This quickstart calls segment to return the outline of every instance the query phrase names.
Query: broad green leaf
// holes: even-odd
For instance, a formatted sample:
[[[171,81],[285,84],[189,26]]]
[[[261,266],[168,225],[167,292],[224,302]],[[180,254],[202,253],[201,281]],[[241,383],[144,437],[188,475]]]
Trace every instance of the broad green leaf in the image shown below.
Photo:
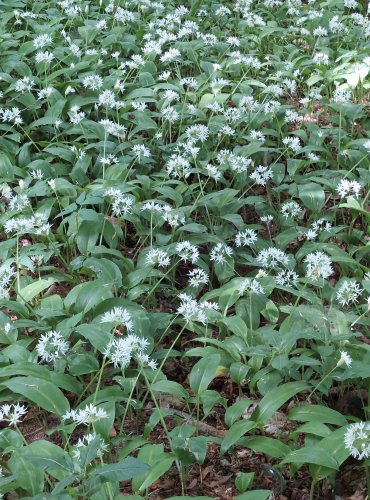
[[[76,238],[76,243],[79,250],[82,254],[89,254],[96,244],[102,228],[100,222],[96,222],[88,221],[84,220],[78,228],[78,232]]]
[[[346,459],[350,456],[350,451],[345,448],[344,441],[344,436],[348,428],[348,425],[334,431],[330,436],[326,437],[320,441],[319,445],[319,449],[322,449],[329,453],[331,457],[336,460],[336,461],[340,467]],[[317,481],[321,480],[328,476],[332,471],[328,465],[314,464],[310,466],[310,471],[312,475],[315,479]]]
[[[227,426],[231,427],[235,421],[241,417],[245,411],[253,402],[253,401],[248,398],[243,398],[238,401],[229,407],[226,410],[224,419]]]
[[[68,361],[69,369],[71,374],[77,376],[86,374],[97,371],[99,368],[99,363],[95,356],[88,354],[82,354],[84,353],[78,354],[77,353],[69,356]]]
[[[322,405],[305,405],[290,409],[288,416],[289,420],[294,420],[306,422],[314,422],[327,423],[342,426],[348,424],[347,419],[343,415],[336,411],[330,408],[326,407]]]
[[[134,477],[132,483],[132,487],[133,491],[139,491],[143,482],[151,474],[151,470],[159,463],[163,461],[166,461],[169,455],[164,452],[164,446],[161,444],[156,445],[152,444],[148,444],[143,446],[140,450],[138,454],[138,459],[149,466],[147,470],[140,474]],[[172,460],[174,455],[171,455]],[[162,410],[164,414],[165,410]]]
[[[83,266],[92,269],[96,273],[98,278],[113,286],[117,289],[122,283],[122,274],[118,266],[113,262],[105,258],[100,259],[92,257],[93,258],[86,259]]]
[[[82,384],[75,378],[68,374],[53,371],[49,370],[44,366],[32,363],[24,362],[20,362],[0,368],[0,378],[5,377],[10,377],[15,375],[19,375],[35,377],[49,381],[59,387],[70,392],[78,394],[82,391]]]
[[[43,491],[44,483],[44,474],[42,470],[37,466],[29,462],[28,457],[21,454],[18,452],[13,454],[11,458],[8,462],[8,466],[11,472],[17,479],[18,483],[23,490],[27,491],[34,496]]]
[[[313,434],[311,435],[322,437],[324,438],[332,434],[332,432],[329,427],[325,424],[320,422],[310,421],[298,427],[295,432],[298,433]]]
[[[198,395],[202,393],[208,386],[215,376],[218,367],[220,363],[221,357],[219,354],[215,354],[208,357],[203,358],[194,365],[191,371],[189,378],[189,384],[194,393]]]
[[[282,464],[291,463],[299,466],[308,463],[330,468],[330,469],[339,470],[339,465],[337,461],[329,451],[325,449],[321,446],[307,446],[297,450],[295,450],[290,453],[283,459]]]
[[[267,500],[271,497],[271,493],[273,493],[269,490],[256,490],[252,491],[249,491],[235,497],[234,496],[234,500]]]
[[[111,338],[111,334],[105,329],[101,326],[94,323],[90,324],[85,324],[79,325],[75,330],[86,339],[94,348],[99,350],[100,352],[104,352]]]
[[[132,457],[128,457],[123,460],[117,463],[99,466],[90,473],[92,477],[97,476],[104,481],[123,481],[131,479],[136,476],[145,472],[149,470],[149,466],[137,459]]]
[[[284,384],[267,393],[259,403],[251,418],[257,422],[259,426],[264,425],[281,406],[298,393],[310,387],[304,382],[290,382],[285,384]]]
[[[43,469],[63,469],[72,473],[73,469],[73,461],[70,459],[68,460],[65,455],[59,455],[52,457],[39,456],[31,455],[27,455],[27,459],[32,463]]]
[[[140,487],[138,491],[140,492],[144,491],[170,469],[175,459],[173,456],[168,456],[163,458],[151,467],[150,471],[145,475],[145,478]]]
[[[107,284],[99,279],[82,284],[78,291],[77,296],[74,301],[74,310],[78,312],[82,311],[86,313],[99,304],[100,304],[105,300],[113,297],[113,293],[110,285]],[[65,300],[66,300],[74,290],[74,288],[70,293]]]
[[[231,380],[239,385],[245,380],[250,369],[250,367],[240,362],[235,362],[231,364],[229,369],[230,375]]]
[[[189,395],[185,388],[180,384],[176,382],[167,380],[160,380],[151,385],[151,389],[155,392],[161,392],[166,393],[186,399],[190,396]]]
[[[281,442],[280,440],[271,438],[264,436],[255,436],[257,437],[246,438],[241,440],[241,444],[246,447],[251,449],[257,452],[263,453],[274,458],[282,458],[286,456],[291,450],[289,446]]]
[[[30,284],[25,287],[19,291],[19,297],[26,302],[29,302],[43,291],[51,286],[57,280],[53,279],[41,279]]]
[[[108,417],[101,419],[94,423],[94,430],[98,435],[102,436],[105,441],[109,440],[111,432],[113,428],[114,424],[116,407],[116,403],[114,401],[110,401],[99,404],[99,408],[103,409],[106,413]]]
[[[226,326],[228,330],[236,335],[237,335],[243,339],[247,339],[247,333],[248,329],[247,326],[243,320],[240,316],[229,316],[222,319],[221,322]]]
[[[91,462],[97,457],[101,444],[101,438],[99,434],[96,434],[94,438],[85,446],[80,449],[80,455],[79,462],[82,469],[86,469]]]
[[[22,447],[24,443],[23,442],[22,436],[17,432],[9,428],[5,428],[1,430],[0,431],[0,449],[3,450],[9,447],[15,448]]]
[[[240,493],[241,493],[245,492],[252,484],[254,476],[254,472],[247,473],[239,472],[236,474],[235,485],[237,489]]]
[[[227,432],[221,443],[220,453],[223,454],[232,446],[243,436],[248,432],[253,429],[257,426],[256,422],[249,420],[240,420],[232,425],[232,426]]]
[[[39,378],[28,376],[30,377],[16,377],[9,380],[1,382],[1,385],[6,387],[12,391],[23,396],[45,410],[61,416],[69,410],[69,403],[61,391],[52,383]]]
[[[323,189],[320,185],[311,182],[303,184],[298,186],[300,200],[302,201],[306,208],[310,209],[313,213],[319,213],[324,206],[325,202],[325,193]]]
[[[8,181],[12,181],[14,178],[14,168],[8,156],[3,152],[1,152],[0,155],[0,177],[2,181],[3,182]]]

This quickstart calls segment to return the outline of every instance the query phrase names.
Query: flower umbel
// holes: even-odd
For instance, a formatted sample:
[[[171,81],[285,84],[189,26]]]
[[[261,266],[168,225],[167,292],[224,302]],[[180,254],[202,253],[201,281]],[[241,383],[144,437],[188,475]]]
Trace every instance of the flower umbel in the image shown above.
[[[349,426],[344,436],[344,442],[346,449],[348,449],[353,457],[359,460],[370,457],[370,422],[358,422]]]
[[[38,354],[42,361],[49,362],[54,362],[58,359],[62,358],[67,352],[69,348],[69,345],[60,332],[51,330],[42,335],[36,346],[36,350]]]
[[[85,406],[85,408],[76,410],[69,410],[66,414],[62,416],[62,420],[72,420],[75,424],[80,425],[88,425],[98,421],[105,418],[108,418],[108,415],[104,409],[94,406],[94,404],[90,404]]]
[[[12,404],[3,404],[0,408],[0,419],[9,423],[9,425],[16,425],[21,422],[21,417],[27,413],[27,409],[25,406],[18,403]]]
[[[121,307],[114,307],[112,310],[105,313],[103,315],[101,318],[100,323],[114,323],[119,324],[124,326],[128,332],[132,331],[134,327],[131,317],[130,313],[125,309]]]
[[[332,262],[329,256],[323,252],[318,251],[313,253],[309,253],[305,258],[305,262],[307,266],[306,273],[306,277],[316,280],[320,277],[327,278],[333,273]]]

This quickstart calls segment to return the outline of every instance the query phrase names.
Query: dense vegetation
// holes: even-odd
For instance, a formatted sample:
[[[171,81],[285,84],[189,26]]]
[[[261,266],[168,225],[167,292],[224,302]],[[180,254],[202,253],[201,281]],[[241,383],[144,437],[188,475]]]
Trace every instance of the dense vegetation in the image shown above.
[[[369,234],[370,134],[369,119],[370,23],[367,1],[341,0],[192,0],[188,2],[136,0],[0,0],[0,342],[1,494],[21,498],[152,498],[185,497],[262,500],[270,498],[330,498],[329,490],[338,494],[338,476],[346,470],[364,468],[369,484],[370,428],[368,394],[370,375],[370,311]],[[357,494],[367,494],[363,479],[357,482]]]

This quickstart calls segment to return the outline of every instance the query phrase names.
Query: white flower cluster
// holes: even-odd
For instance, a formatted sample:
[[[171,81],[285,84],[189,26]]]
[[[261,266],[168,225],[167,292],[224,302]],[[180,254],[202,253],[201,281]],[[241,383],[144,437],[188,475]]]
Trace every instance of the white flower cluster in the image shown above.
[[[96,407],[94,404],[87,404],[84,408],[76,410],[71,410],[62,416],[62,420],[71,420],[77,425],[85,425],[87,426],[107,417],[108,419],[108,415],[104,409]]]
[[[300,217],[302,214],[302,210],[299,204],[293,200],[292,200],[285,202],[281,207],[281,213],[285,218],[289,218]]]
[[[323,231],[330,231],[332,228],[332,224],[326,220],[324,219],[317,219],[319,220],[313,222],[308,230],[304,232],[305,237],[309,240],[313,240],[314,239]]]
[[[288,287],[292,287],[297,285],[299,281],[299,275],[295,272],[294,271],[289,269],[287,269],[280,271],[275,277],[275,281],[278,285]]]
[[[211,261],[215,261],[216,263],[221,264],[225,263],[227,258],[231,257],[233,254],[233,249],[229,247],[223,243],[217,243],[215,247],[211,250],[210,255],[210,259]]]
[[[148,355],[144,353],[149,344],[146,339],[139,337],[134,334],[128,334],[127,336],[115,339],[109,343],[104,352],[104,354],[114,366],[124,369],[129,365],[133,358],[140,366],[147,366],[152,369],[155,370],[157,366],[156,362],[150,359]]]
[[[361,190],[361,185],[356,181],[350,181],[346,179],[342,179],[339,183],[337,187],[337,191],[341,198],[346,197],[347,201],[351,201],[360,196]]]
[[[246,292],[253,293],[257,295],[264,294],[265,292],[264,288],[262,286],[256,278],[245,278],[241,283],[239,287],[239,295],[244,295],[245,293]]]
[[[370,457],[370,422],[357,422],[349,426],[344,436],[344,442],[346,449],[348,449],[353,457],[359,460]]]
[[[272,170],[268,167],[267,166],[259,165],[250,176],[250,177],[257,185],[266,186],[267,182],[271,179],[272,179],[273,174]]]
[[[104,192],[104,196],[108,196],[112,198],[112,204],[111,206],[112,214],[117,217],[123,216],[131,212],[134,205],[134,199],[130,197],[125,195],[118,189],[113,188],[109,188]]]
[[[353,281],[345,280],[339,288],[336,294],[336,297],[339,303],[343,306],[351,304],[356,302],[363,291],[358,283]]]
[[[4,229],[6,233],[18,233],[19,235],[28,233],[33,234],[40,235],[44,235],[49,233],[51,226],[47,221],[47,216],[43,213],[36,213],[35,215],[29,218],[22,217],[14,218],[7,220],[4,225]]]
[[[257,256],[257,261],[263,268],[270,269],[277,269],[280,265],[287,266],[289,263],[289,258],[287,254],[281,250],[277,248],[273,247],[268,248],[260,251]]]
[[[36,350],[38,355],[42,361],[48,362],[54,362],[59,359],[65,356],[69,348],[69,345],[60,332],[51,330],[42,335],[41,336],[36,346]]]
[[[323,252],[318,251],[313,253],[309,253],[305,258],[304,262],[305,262],[307,266],[306,271],[306,277],[316,280],[320,277],[324,278],[328,278],[333,273],[332,262],[329,256]]]
[[[179,295],[180,302],[181,301],[180,305],[177,309],[177,313],[183,317],[186,323],[193,322],[199,322],[203,324],[207,324],[207,310],[212,310],[217,311],[219,308],[218,304],[214,302],[205,301],[200,303],[191,296],[185,293]]]
[[[7,122],[12,123],[16,125],[21,125],[23,122],[23,118],[22,120],[20,109],[16,107],[14,107],[10,109],[6,109],[0,108],[0,118],[3,122]]]
[[[352,363],[352,359],[349,354],[345,351],[340,351],[341,356],[339,360],[336,365],[337,367],[345,365],[348,367],[350,367]]]
[[[11,282],[13,277],[15,274],[15,272],[11,265],[4,264],[0,266],[0,299],[5,299],[9,298],[8,287]]]
[[[209,282],[209,278],[208,274],[202,269],[200,268],[196,268],[188,272],[189,280],[189,285],[195,288],[199,287],[203,284],[207,284]]]
[[[130,313],[125,309],[121,307],[115,307],[110,311],[104,313],[101,318],[100,323],[113,323],[124,326],[127,332],[131,332],[134,327],[131,317]]]
[[[170,263],[170,258],[167,252],[163,250],[153,248],[153,249],[149,250],[149,251],[146,256],[146,263],[153,266],[157,265],[160,267],[165,267],[169,265]]]
[[[243,231],[239,231],[235,236],[235,243],[236,247],[249,246],[253,246],[254,244],[258,239],[258,237],[256,231],[252,229],[246,229]]]
[[[0,421],[4,421],[9,423],[9,425],[16,425],[21,422],[21,417],[27,413],[27,409],[25,406],[18,403],[12,404],[3,404],[0,408]]]
[[[79,461],[81,458],[81,453],[91,442],[95,440],[98,436],[94,431],[85,435],[81,438],[78,439],[77,443],[73,446],[72,453],[73,458]],[[105,442],[104,439],[99,436],[99,445],[97,452],[97,457],[102,458],[104,453],[108,451],[108,446]]]
[[[110,134],[119,138],[120,139],[124,139],[126,134],[127,128],[123,125],[121,125],[112,121],[108,119],[104,119],[99,121],[99,122],[104,128],[107,134]]]
[[[185,263],[189,261],[193,264],[194,264],[198,261],[199,257],[199,252],[196,246],[192,245],[189,241],[184,241],[177,243],[175,248],[181,260]]]

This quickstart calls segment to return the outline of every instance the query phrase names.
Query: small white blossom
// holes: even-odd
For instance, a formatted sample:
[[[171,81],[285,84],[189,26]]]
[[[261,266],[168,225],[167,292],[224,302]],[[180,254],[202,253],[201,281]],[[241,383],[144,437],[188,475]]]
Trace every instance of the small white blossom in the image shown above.
[[[336,294],[336,297],[339,303],[343,306],[357,302],[358,298],[364,290],[361,289],[359,284],[353,281],[345,280],[339,288]]]
[[[115,323],[124,326],[127,331],[130,332],[133,330],[134,326],[131,318],[131,314],[125,309],[121,307],[114,307],[113,309],[103,314],[101,318],[100,323]]]
[[[85,77],[84,78],[82,82],[82,83],[84,87],[92,90],[96,90],[100,89],[103,85],[103,79],[98,75],[89,75]]]
[[[345,351],[340,351],[341,356],[336,366],[338,367],[344,365],[344,364],[348,367],[350,367],[352,363],[352,359],[349,354]]]
[[[231,248],[226,245],[222,243],[217,243],[217,245],[211,250],[210,255],[210,260],[215,262],[219,264],[223,264],[226,260],[227,258],[232,256],[233,252],[232,248]]]
[[[337,187],[337,190],[338,194],[342,197],[346,197],[347,201],[351,201],[355,198],[359,198],[361,191],[361,185],[356,181],[350,181],[346,179],[342,179],[339,183]]]
[[[178,178],[182,178],[186,179],[190,174],[191,169],[191,165],[189,161],[184,157],[180,155],[172,155],[168,161],[166,165],[166,171],[170,177]]]
[[[149,347],[149,343],[145,338],[139,337],[133,334],[130,334],[125,337],[117,338],[110,342],[104,351],[104,355],[108,357],[111,363],[116,367],[119,367],[124,370],[130,363],[132,359],[136,360],[140,364],[149,364],[150,358],[143,352]]]
[[[329,256],[323,252],[318,251],[314,253],[309,253],[305,258],[305,262],[307,266],[306,272],[306,276],[315,280],[320,277],[327,278],[333,273],[332,262]]]
[[[33,41],[33,44],[36,49],[40,49],[52,43],[52,37],[48,34],[40,34],[42,35],[38,35]]]
[[[296,217],[300,217],[302,213],[302,210],[298,203],[293,200],[284,203],[281,208],[281,214],[286,218],[290,217],[292,218]]]
[[[193,125],[189,127],[185,130],[185,134],[187,138],[190,142],[195,143],[199,141],[201,142],[205,142],[206,141],[208,137],[210,132],[208,127],[204,125],[198,124],[200,125]]]
[[[71,420],[77,425],[85,425],[87,426],[107,417],[108,419],[108,415],[104,409],[94,406],[94,404],[89,404],[84,408],[77,410],[69,410],[66,414],[62,416],[62,420]]]
[[[47,64],[49,64],[53,61],[54,57],[53,53],[52,53],[48,51],[43,51],[45,52],[37,52],[35,57],[36,63],[40,63],[43,62]]]
[[[199,252],[196,246],[192,245],[189,241],[183,241],[178,243],[177,243],[175,248],[178,253],[181,260],[186,263],[186,262],[190,261],[191,263],[195,264],[199,258]]]
[[[189,285],[195,288],[196,288],[203,284],[207,284],[209,281],[209,277],[205,271],[199,268],[196,268],[188,272],[189,280]]]
[[[282,270],[276,275],[275,280],[277,284],[282,286],[291,287],[296,286],[299,280],[299,275],[293,271],[291,270]]]
[[[298,137],[297,137],[288,136],[283,139],[283,141],[282,141],[285,146],[290,149],[294,152],[298,154],[302,147],[301,145],[300,140]]]
[[[79,438],[77,442],[73,447],[72,451],[72,455],[74,459],[79,461],[81,458],[81,451],[89,445],[93,441],[97,438],[97,434],[94,432],[85,435],[81,438]],[[99,447],[97,451],[97,457],[102,458],[104,453],[108,450],[108,446],[103,439],[99,437]]]
[[[289,263],[289,257],[281,250],[277,248],[273,247],[268,248],[260,251],[257,256],[257,260],[260,265],[264,268],[277,269],[280,265],[287,266]]]
[[[3,404],[0,408],[0,421],[2,420],[9,423],[9,425],[16,425],[21,422],[21,418],[27,413],[27,409],[25,406],[18,403],[12,404]]]
[[[41,336],[36,346],[36,350],[38,355],[42,361],[49,362],[54,362],[59,359],[65,356],[69,348],[69,345],[60,332],[51,330],[52,331],[47,332]]]
[[[170,263],[170,257],[169,257],[167,252],[159,249],[151,249],[148,253],[146,257],[146,263],[152,265],[157,265],[160,267],[165,267],[169,265]]]
[[[246,229],[243,231],[239,231],[235,236],[235,243],[237,247],[246,246],[252,246],[258,239],[258,237],[256,231],[252,229]]]
[[[192,322],[194,321],[199,322],[206,325],[207,319],[205,312],[194,298],[187,294],[184,293],[179,295],[181,301],[180,305],[177,309],[177,313],[183,317],[186,323]]]
[[[269,167],[260,165],[261,166],[256,167],[254,171],[250,176],[251,180],[252,178],[256,184],[260,185],[265,186],[270,179],[272,179],[273,173],[271,169]]]
[[[263,294],[265,293],[264,289],[257,279],[256,278],[250,279],[252,278],[245,278],[241,283],[238,291],[240,296],[245,294],[245,292],[253,293],[257,295]]]
[[[348,449],[353,457],[359,460],[370,457],[370,422],[358,422],[353,424],[349,425],[344,436],[344,440],[345,448]]]

